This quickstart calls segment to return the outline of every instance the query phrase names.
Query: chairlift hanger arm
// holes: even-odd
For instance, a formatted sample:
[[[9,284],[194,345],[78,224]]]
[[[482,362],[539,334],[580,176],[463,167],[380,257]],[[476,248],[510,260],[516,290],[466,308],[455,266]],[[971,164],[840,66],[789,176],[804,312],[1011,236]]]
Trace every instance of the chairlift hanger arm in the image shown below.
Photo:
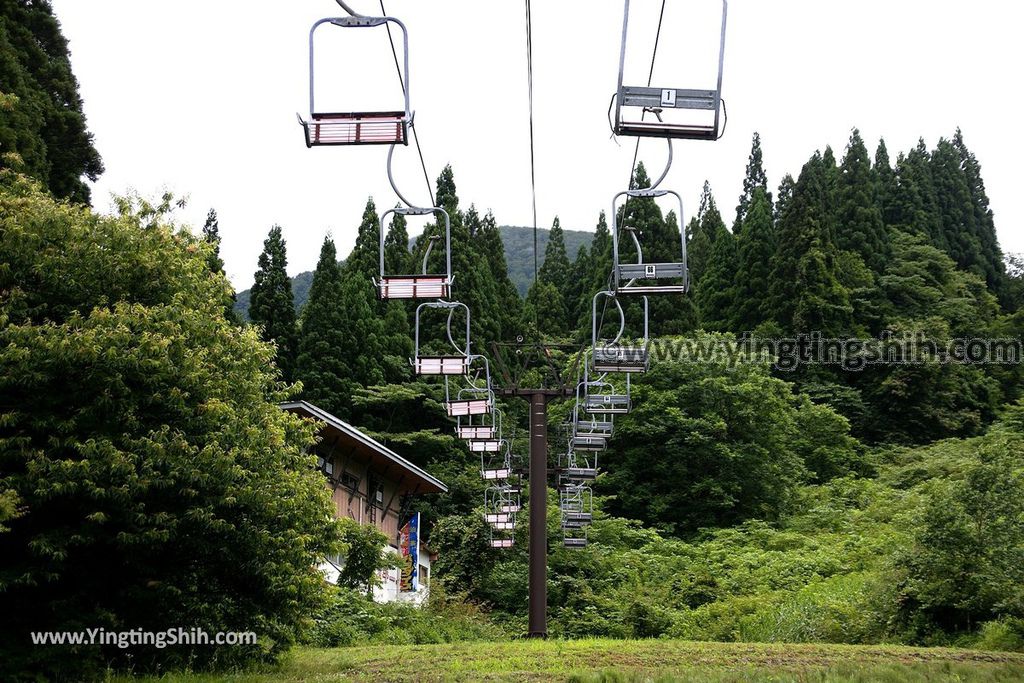
[[[401,28],[403,39],[403,56],[404,76],[402,85],[404,97],[404,104],[403,123],[411,123],[412,117],[410,101],[409,41],[407,28],[402,21],[394,17],[388,16],[378,17],[361,15],[355,12],[341,0],[337,0],[342,7],[348,12],[348,16],[323,18],[315,22],[310,29],[308,38],[309,50],[309,111],[312,119],[317,112],[315,105],[315,90],[314,86],[315,78],[315,49],[314,40],[316,31],[321,25],[328,23],[344,28],[361,28],[393,24]]]

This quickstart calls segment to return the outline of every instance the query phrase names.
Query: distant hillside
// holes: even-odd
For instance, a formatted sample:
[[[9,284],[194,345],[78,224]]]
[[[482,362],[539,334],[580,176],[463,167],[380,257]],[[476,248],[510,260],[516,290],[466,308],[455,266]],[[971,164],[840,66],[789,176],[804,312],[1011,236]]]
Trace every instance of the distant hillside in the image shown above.
[[[521,296],[525,297],[534,275],[533,244],[533,229],[529,227],[502,226],[499,228],[504,244],[506,257],[510,278],[517,288]],[[564,230],[566,248],[570,260],[574,260],[581,246],[585,244],[589,246],[593,238],[593,233],[573,230]],[[541,228],[538,232],[538,266],[543,263],[545,249],[548,241],[549,231]]]
[[[533,253],[533,229],[529,227],[500,226],[499,229],[503,240],[510,278],[517,288],[521,296],[525,296],[533,279],[534,268]],[[313,276],[312,271],[305,271],[291,278],[296,311],[306,303]],[[591,244],[593,233],[581,231],[564,230],[566,246],[570,260],[574,260],[581,246]],[[238,293],[235,310],[247,320],[250,298],[250,289]],[[539,228],[537,237],[539,254],[538,265],[543,263],[545,249],[548,241],[549,230]]]

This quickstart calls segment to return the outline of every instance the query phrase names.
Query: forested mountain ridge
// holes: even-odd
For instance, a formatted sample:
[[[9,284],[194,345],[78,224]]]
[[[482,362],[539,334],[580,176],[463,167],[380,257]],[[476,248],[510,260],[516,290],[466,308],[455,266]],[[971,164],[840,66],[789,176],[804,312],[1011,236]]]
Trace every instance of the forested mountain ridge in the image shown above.
[[[504,248],[505,258],[508,265],[508,274],[520,295],[525,297],[533,278],[533,229],[529,227],[507,226],[498,226]],[[313,271],[305,271],[291,278],[295,306],[297,312],[304,305],[309,295],[309,288],[312,282]],[[574,260],[582,246],[589,246],[595,234],[586,231],[564,230],[567,254]],[[237,294],[236,312],[248,321],[250,290],[245,290]],[[538,265],[544,262],[544,253],[550,234],[550,229],[538,229]]]

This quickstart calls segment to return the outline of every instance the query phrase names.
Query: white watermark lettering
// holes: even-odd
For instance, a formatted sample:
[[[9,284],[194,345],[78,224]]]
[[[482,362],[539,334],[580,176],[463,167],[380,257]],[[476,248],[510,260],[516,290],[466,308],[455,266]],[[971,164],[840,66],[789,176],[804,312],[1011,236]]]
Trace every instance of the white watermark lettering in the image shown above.
[[[159,631],[136,629],[115,631],[102,628],[91,628],[79,631],[58,631],[30,632],[32,644],[38,646],[71,646],[90,645],[113,646],[123,649],[137,646],[154,647],[158,649],[177,646],[226,646],[253,645],[257,643],[257,635],[253,632],[217,632],[211,633],[199,628],[185,628],[177,627]]]

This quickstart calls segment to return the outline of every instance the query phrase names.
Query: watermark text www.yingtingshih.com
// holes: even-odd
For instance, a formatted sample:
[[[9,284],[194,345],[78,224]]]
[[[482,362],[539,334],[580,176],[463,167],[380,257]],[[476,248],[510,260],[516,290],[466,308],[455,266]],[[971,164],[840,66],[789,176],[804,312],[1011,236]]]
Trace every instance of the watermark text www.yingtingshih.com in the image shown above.
[[[815,332],[790,337],[766,338],[747,335],[736,338],[709,336],[690,338],[652,339],[649,346],[650,360],[683,363],[724,363],[731,367],[741,363],[768,360],[777,370],[790,371],[806,365],[825,365],[848,371],[859,371],[871,366],[890,365],[918,365],[925,364],[1016,365],[1024,361],[1024,340],[1017,338],[973,338],[933,339],[921,333],[895,335],[886,333],[877,338],[831,338]],[[607,349],[614,349],[616,345],[607,345]]]
[[[31,632],[32,644],[38,646],[65,646],[88,645],[115,646],[122,649],[133,647],[147,646],[159,649],[177,646],[225,646],[252,645],[257,643],[257,634],[250,632],[218,632],[210,633],[198,628],[171,628],[160,631],[152,631],[137,629],[115,631],[102,628],[92,628],[78,631],[61,631]]]

